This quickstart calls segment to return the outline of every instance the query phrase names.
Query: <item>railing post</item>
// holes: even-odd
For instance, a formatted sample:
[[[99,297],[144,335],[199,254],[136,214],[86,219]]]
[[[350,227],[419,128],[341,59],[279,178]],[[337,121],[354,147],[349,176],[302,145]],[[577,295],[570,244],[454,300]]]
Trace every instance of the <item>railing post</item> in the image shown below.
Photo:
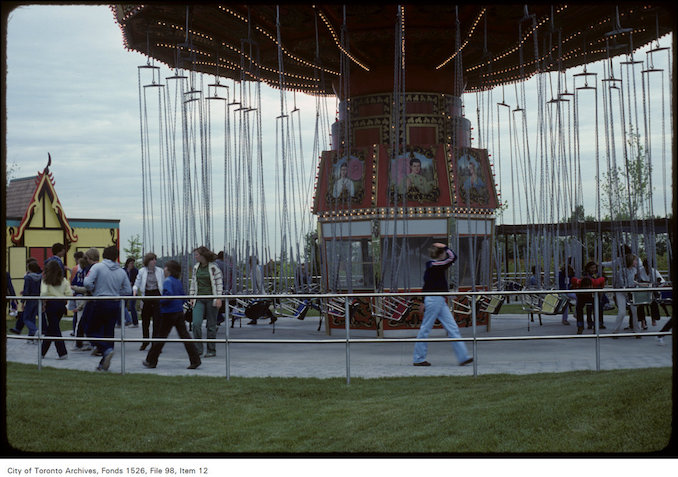
[[[473,355],[473,373],[474,377],[477,377],[477,348],[476,321],[477,317],[476,310],[476,296],[472,295],[471,299],[472,309],[472,319],[473,341],[472,351]]]
[[[225,354],[226,378],[228,380],[230,380],[230,348],[229,344],[230,334],[230,316],[229,318],[230,313],[228,299],[225,302],[225,320],[224,322],[226,331]]]
[[[42,322],[43,324],[42,315],[43,303],[42,299],[38,299],[38,315],[37,319],[38,323],[38,338],[37,342],[38,360],[38,370],[41,370],[42,364],[42,339],[43,331]]]
[[[125,326],[126,328],[125,318],[126,318],[125,314],[126,306],[125,308],[126,303],[124,298],[121,298],[120,303],[121,301],[121,315],[120,319],[121,323],[121,336],[120,340],[121,352],[121,374],[124,375],[125,373]]]
[[[600,371],[600,332],[599,325],[600,315],[601,311],[599,306],[600,302],[599,297],[599,292],[594,292],[594,324],[596,336],[596,344],[595,348],[596,352],[596,371]]]
[[[346,343],[346,384],[349,385],[350,383],[350,316],[349,301],[349,297],[345,297],[345,321]]]

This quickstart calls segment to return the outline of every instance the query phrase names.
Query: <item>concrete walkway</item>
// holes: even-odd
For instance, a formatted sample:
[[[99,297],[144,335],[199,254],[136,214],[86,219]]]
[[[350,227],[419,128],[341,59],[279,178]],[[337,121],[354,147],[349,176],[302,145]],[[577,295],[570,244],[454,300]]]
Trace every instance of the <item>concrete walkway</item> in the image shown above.
[[[230,343],[230,376],[235,377],[294,377],[345,378],[347,350],[344,343],[284,343]],[[596,369],[596,340],[590,330],[585,330],[584,339],[559,339],[516,341],[477,341],[476,362],[478,375],[503,373],[516,374],[544,373]],[[355,378],[371,378],[409,376],[473,375],[474,365],[459,367],[449,342],[429,342],[428,360],[432,367],[412,367],[413,342],[375,343],[351,343],[350,348],[350,377]],[[647,335],[640,339],[625,337],[600,339],[600,370],[673,366],[673,336],[664,336],[665,346],[658,346],[656,336]],[[166,343],[156,369],[148,369],[141,365],[147,351],[139,351],[140,341],[126,343],[124,349],[125,373],[142,373],[164,375],[226,376],[226,356],[224,343],[217,344],[217,357],[202,359],[202,364],[197,370],[187,370],[189,359],[181,343]],[[329,337],[323,328],[317,331],[319,317],[308,317],[303,321],[283,317],[277,321],[274,334],[267,320],[260,320],[257,326],[238,325],[229,329],[230,339],[273,340],[339,340],[345,338],[345,330],[333,330]],[[477,338],[499,337],[575,336],[576,328],[571,317],[569,326],[562,325],[559,317],[544,316],[542,326],[536,321],[530,324],[530,332],[526,315],[493,315],[490,333],[484,326],[477,329]],[[51,347],[41,365],[47,367],[94,371],[100,359],[87,352],[71,351],[74,342],[67,342],[68,360],[58,360],[55,348]],[[38,364],[38,348],[10,335],[7,340],[6,353],[7,361]],[[122,345],[117,343],[109,372],[122,373]],[[385,338],[415,338],[418,330],[388,331]],[[376,339],[376,331],[350,330],[351,339]],[[125,340],[141,338],[141,328],[125,327]],[[614,318],[606,316],[607,330],[601,330],[601,336],[608,336]],[[444,329],[434,329],[429,338],[445,338]],[[668,318],[663,317],[656,327],[650,326],[647,332],[658,332]],[[218,327],[217,339],[226,339],[226,329],[224,324]],[[461,328],[462,338],[473,337],[471,328]],[[469,353],[473,350],[473,342],[468,342]],[[178,339],[174,330],[168,338]],[[116,328],[116,337],[120,337],[121,329]],[[72,339],[67,331],[65,337]]]

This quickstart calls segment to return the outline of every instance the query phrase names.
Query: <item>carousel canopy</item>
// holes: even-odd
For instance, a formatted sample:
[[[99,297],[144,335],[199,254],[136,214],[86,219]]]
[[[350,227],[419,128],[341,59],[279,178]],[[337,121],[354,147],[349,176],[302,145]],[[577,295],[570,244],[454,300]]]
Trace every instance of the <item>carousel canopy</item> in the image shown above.
[[[112,8],[123,33],[126,46],[168,65],[240,80],[260,80],[276,87],[281,87],[280,71],[284,71],[282,86],[288,89],[317,94],[336,94],[341,71],[342,51],[350,59],[351,95],[391,89],[393,82],[397,5],[367,4],[345,5],[263,5],[199,4],[187,6],[179,4],[117,5]],[[675,7],[665,3],[622,2],[618,5],[604,3],[547,5],[407,4],[404,9],[403,26],[408,90],[429,90],[451,93],[484,89],[524,79],[540,71],[560,70],[630,52],[674,30]],[[462,67],[464,85],[454,85],[454,69]]]

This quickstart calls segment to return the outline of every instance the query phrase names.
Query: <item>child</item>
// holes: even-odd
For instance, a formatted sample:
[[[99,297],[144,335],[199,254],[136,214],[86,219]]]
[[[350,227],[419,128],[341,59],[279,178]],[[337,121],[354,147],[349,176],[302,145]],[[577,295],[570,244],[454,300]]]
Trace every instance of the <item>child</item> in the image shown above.
[[[587,317],[588,329],[594,329],[594,319],[592,315],[593,311],[594,297],[593,293],[582,293],[576,295],[576,299],[575,314],[577,322],[577,334],[582,334],[584,330],[584,319],[583,317],[584,307],[587,311]],[[585,265],[583,277],[580,279],[572,276],[571,283],[573,288],[586,289],[602,289],[605,284],[605,277],[598,277],[598,267],[595,262],[591,261]],[[599,296],[599,329],[605,329],[603,318],[604,307],[601,294]]]
[[[46,262],[44,274],[40,287],[40,296],[72,296],[72,292],[70,283],[64,276],[63,270],[56,259]],[[60,300],[47,300],[45,304],[47,319],[47,327],[46,336],[61,337],[60,325],[60,321],[66,311],[66,301],[62,299]],[[56,340],[55,345],[58,355],[58,359],[66,359],[68,355],[64,342],[60,340]],[[42,356],[44,358],[53,340],[45,339],[42,344]]]
[[[176,328],[180,338],[186,340],[192,338],[186,329],[184,317],[182,299],[161,299],[160,304],[160,318],[158,323],[154,323],[154,331],[157,325],[157,332],[154,338],[167,338],[172,328]],[[173,259],[166,263],[164,270],[165,279],[163,283],[162,296],[181,296],[185,294],[181,280],[181,265]],[[148,368],[155,368],[165,342],[153,342],[145,360],[141,363]],[[196,369],[201,363],[199,352],[194,343],[184,340],[184,345],[190,360],[190,364],[187,369]]]
[[[23,311],[18,315],[15,327],[9,330],[16,334],[20,334],[25,324],[29,331],[28,336],[36,336],[37,330],[36,317],[37,319],[39,305],[37,300],[22,300],[23,306]],[[40,285],[42,277],[40,267],[35,259],[29,259],[27,262],[27,271],[24,277],[24,284],[22,296],[40,296]],[[38,342],[30,339],[27,343],[33,344]]]
[[[15,290],[13,286],[11,277],[9,272],[6,272],[7,280],[7,296],[16,296]],[[10,307],[9,316],[13,317],[17,316],[18,304],[16,300],[12,299],[9,304]]]

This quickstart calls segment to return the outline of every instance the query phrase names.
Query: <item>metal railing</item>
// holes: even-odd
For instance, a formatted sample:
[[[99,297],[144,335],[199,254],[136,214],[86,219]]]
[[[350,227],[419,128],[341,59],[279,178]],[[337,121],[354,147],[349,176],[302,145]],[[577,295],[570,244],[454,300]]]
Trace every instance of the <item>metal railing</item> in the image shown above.
[[[38,300],[38,336],[7,336],[8,339],[23,340],[37,340],[39,345],[43,340],[58,341],[99,341],[116,342],[121,344],[121,374],[125,374],[125,343],[134,342],[149,342],[182,343],[186,341],[221,344],[225,345],[225,373],[228,381],[231,375],[230,344],[345,344],[346,354],[346,382],[350,385],[351,373],[351,344],[384,343],[447,342],[472,342],[473,376],[478,377],[478,342],[587,339],[595,339],[596,371],[600,371],[600,340],[607,338],[641,336],[667,336],[672,332],[614,333],[600,334],[599,324],[600,308],[600,293],[609,293],[658,292],[671,290],[665,287],[644,287],[640,288],[615,288],[593,289],[496,291],[377,293],[278,294],[258,295],[236,295],[164,296],[97,296],[77,297],[82,301],[120,300],[120,312],[121,332],[119,337],[65,337],[45,336],[42,332],[42,315],[43,301],[54,300],[68,300],[74,297],[58,297],[6,296],[7,300]],[[229,326],[225,326],[226,338],[214,339],[134,338],[125,338],[125,300],[160,300],[164,299],[189,300],[197,299],[218,299],[227,300],[236,298],[258,300],[304,299],[321,299],[344,298],[345,337],[333,339],[269,339],[231,338]],[[450,338],[351,338],[350,329],[350,298],[386,297],[404,297],[409,298],[426,296],[471,297],[472,337]],[[594,322],[594,334],[587,335],[581,334],[555,335],[478,337],[477,332],[477,300],[482,297],[517,295],[547,295],[550,294],[593,294]],[[37,346],[38,369],[42,368],[41,346]],[[230,320],[229,306],[225,306],[225,324]]]

